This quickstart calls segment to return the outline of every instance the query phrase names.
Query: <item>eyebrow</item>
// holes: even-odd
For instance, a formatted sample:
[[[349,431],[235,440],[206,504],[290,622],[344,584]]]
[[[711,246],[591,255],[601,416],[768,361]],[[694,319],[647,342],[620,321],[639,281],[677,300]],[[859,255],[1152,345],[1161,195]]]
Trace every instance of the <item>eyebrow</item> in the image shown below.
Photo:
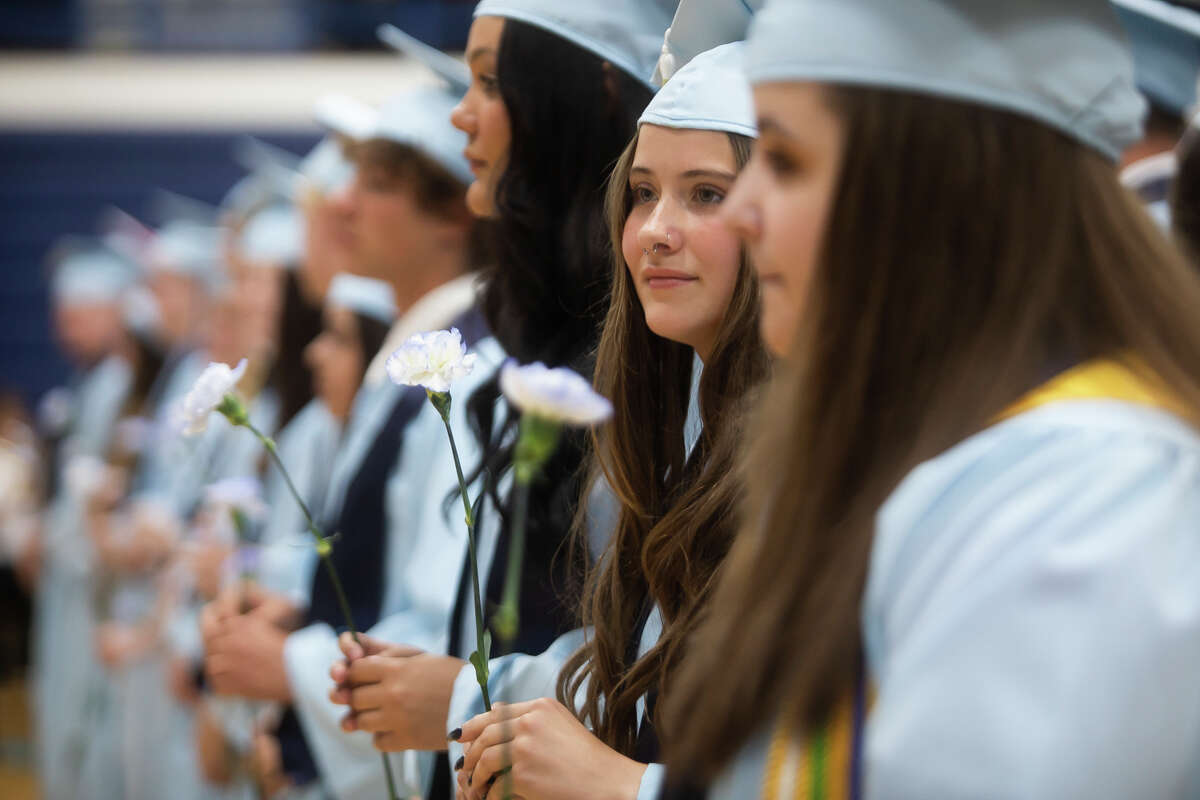
[[[767,133],[772,133],[791,139],[796,138],[788,129],[772,117],[760,117],[757,121],[757,126],[760,134]]]
[[[680,177],[687,179],[704,178],[704,177],[722,179],[731,181],[736,179],[736,174],[718,169],[692,169],[682,173]],[[635,173],[644,174],[653,174],[653,170],[643,166],[633,166],[630,171],[631,175]]]
[[[494,49],[490,47],[480,47],[468,52],[465,59],[468,64],[474,61],[478,58],[482,56],[495,53]]]

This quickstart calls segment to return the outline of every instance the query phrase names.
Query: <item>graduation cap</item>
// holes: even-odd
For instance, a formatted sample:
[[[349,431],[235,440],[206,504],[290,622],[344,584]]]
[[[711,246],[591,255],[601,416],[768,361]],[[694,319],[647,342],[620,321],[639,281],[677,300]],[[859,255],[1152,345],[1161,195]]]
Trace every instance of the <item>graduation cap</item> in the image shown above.
[[[467,143],[466,135],[451,125],[450,116],[459,99],[444,88],[427,86],[414,88],[388,99],[378,110],[345,95],[330,95],[320,99],[315,110],[317,120],[328,128],[355,141],[382,139],[410,146],[441,165],[465,184],[474,179],[463,153]]]
[[[662,48],[653,80],[658,85],[664,84],[679,69],[700,53],[719,45],[744,40],[754,12],[762,8],[763,0],[682,0],[664,37]]]
[[[741,41],[722,45],[697,55],[674,74],[652,99],[639,120],[639,126],[647,123],[671,128],[725,131],[752,137],[757,137],[755,112],[751,90],[744,71],[744,47]]]
[[[429,45],[391,24],[385,23],[376,28],[379,39],[396,51],[422,63],[440,77],[447,85],[448,90],[457,95],[465,94],[470,84],[471,78],[470,70],[463,61]]]
[[[480,0],[473,16],[497,16],[520,21],[544,29],[602,58],[649,85],[662,47],[663,37],[678,6],[678,1],[654,0]]]
[[[1053,127],[1115,160],[1128,145],[1140,140],[1146,104],[1135,85],[1133,65],[1122,30],[1107,0],[909,0],[772,0],[754,17],[747,42],[746,67],[751,84],[797,81],[869,86],[939,96],[1015,112]]]
[[[1178,117],[1183,117],[1196,103],[1196,83],[1200,70],[1200,15],[1194,10],[1158,0],[1112,0],[1118,16],[1128,35],[1133,55],[1137,85],[1152,103]]]

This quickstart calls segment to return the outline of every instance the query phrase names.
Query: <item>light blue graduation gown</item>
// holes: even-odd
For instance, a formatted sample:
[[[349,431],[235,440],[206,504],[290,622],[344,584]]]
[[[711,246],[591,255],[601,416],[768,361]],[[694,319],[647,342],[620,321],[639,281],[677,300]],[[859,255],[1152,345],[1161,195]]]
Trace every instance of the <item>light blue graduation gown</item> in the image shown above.
[[[270,510],[261,535],[261,559],[258,580],[265,588],[289,597],[297,607],[305,607],[316,558],[314,545],[302,512],[276,466],[269,463],[264,490],[264,500]],[[315,515],[324,507],[331,471],[341,438],[340,424],[319,399],[313,399],[276,436],[278,453],[302,498]]]
[[[366,633],[390,641],[408,643],[432,652],[448,652],[447,634],[467,537],[458,498],[445,502],[458,489],[457,478],[443,423],[433,406],[427,403],[405,431],[404,442],[388,481],[386,501],[387,529],[385,588],[380,623]],[[289,635],[284,654],[294,706],[327,792],[340,800],[387,796],[379,755],[367,733],[342,733],[339,722],[346,710],[329,702],[329,666],[341,656],[332,627],[318,623]],[[494,338],[485,338],[471,350],[479,356],[472,374],[452,385],[451,423],[465,470],[473,468],[481,455],[466,416],[467,399],[504,362],[503,350]],[[401,793],[423,795],[431,773],[432,753],[407,753],[390,756]],[[330,490],[335,495],[326,505],[328,519],[334,514],[354,470],[335,464]],[[379,415],[376,430],[383,424],[397,394],[364,397],[363,412]],[[496,513],[486,513],[480,539],[488,538],[494,550]],[[343,447],[360,449],[357,462],[366,454],[370,440],[356,446],[353,429],[347,431]],[[472,498],[480,490],[478,480],[471,487]],[[351,460],[339,452],[338,462]]]
[[[96,664],[92,638],[92,545],[85,532],[82,500],[73,495],[63,479],[45,514],[43,546],[43,571],[37,587],[34,624],[34,687],[38,766],[43,790],[48,800],[78,797],[78,770],[86,749],[86,720],[93,711],[88,698],[95,698]],[[62,447],[64,468],[73,456],[105,457],[118,415],[130,388],[131,370],[125,362],[112,355],[88,371],[72,397],[74,425]]]
[[[1059,402],[1028,411],[974,435],[910,472],[879,511],[861,620],[869,674],[878,694],[866,723],[863,766],[867,798],[1155,798],[1200,796],[1200,465],[1200,436],[1177,418],[1153,409],[1112,400]],[[746,747],[710,794],[711,799],[759,797],[768,736],[763,732]]]

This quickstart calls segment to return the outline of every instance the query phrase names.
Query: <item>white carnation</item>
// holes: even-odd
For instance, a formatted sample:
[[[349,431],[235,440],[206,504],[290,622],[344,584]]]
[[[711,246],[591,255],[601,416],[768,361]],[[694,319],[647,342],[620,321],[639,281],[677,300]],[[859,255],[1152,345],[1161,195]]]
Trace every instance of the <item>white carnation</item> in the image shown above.
[[[575,372],[564,367],[548,368],[540,362],[521,366],[510,360],[502,367],[500,375],[500,388],[507,400],[524,413],[561,423],[578,426],[590,426],[602,422],[612,415],[612,407],[609,401],[594,391],[587,381]]]
[[[245,372],[247,365],[247,360],[243,358],[235,368],[222,363],[210,363],[201,374],[193,387],[183,399],[178,408],[177,420],[184,434],[189,436],[199,434],[206,429],[209,416],[222,402],[225,396],[232,391]]]
[[[421,386],[432,392],[441,393],[448,392],[453,381],[470,374],[478,357],[474,354],[467,354],[459,329],[454,328],[413,335],[390,355],[386,363],[387,373],[393,382],[400,385]]]

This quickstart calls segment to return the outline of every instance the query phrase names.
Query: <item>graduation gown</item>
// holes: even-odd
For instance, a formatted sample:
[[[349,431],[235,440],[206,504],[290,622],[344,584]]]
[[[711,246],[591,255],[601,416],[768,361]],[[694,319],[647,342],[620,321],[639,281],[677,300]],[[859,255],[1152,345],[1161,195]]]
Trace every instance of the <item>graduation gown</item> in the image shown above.
[[[387,533],[380,558],[366,564],[382,589],[373,626],[362,625],[368,634],[421,647],[434,652],[446,652],[448,621],[454,598],[453,589],[468,537],[456,504],[457,479],[442,420],[421,391],[417,412],[403,429],[403,444],[387,454],[391,464],[373,465],[370,471],[384,476],[380,509],[385,519],[379,528]],[[320,619],[290,635],[285,646],[285,663],[293,695],[293,710],[326,792],[338,798],[387,796],[379,755],[367,733],[344,734],[339,725],[345,710],[328,702],[328,666],[341,656],[335,639],[342,626],[340,614],[331,619]],[[470,348],[479,357],[473,374],[453,384],[451,422],[464,466],[478,462],[479,454],[466,415],[467,397],[502,364],[505,355],[497,342],[489,336]],[[347,432],[342,450],[363,454],[357,459],[362,467],[380,436],[404,391],[389,384],[370,391],[356,402],[355,412],[373,416],[373,431],[363,432],[370,420],[359,421]],[[424,755],[408,754],[391,758],[401,792],[422,795],[429,770]],[[327,510],[349,505],[357,470],[347,464],[352,460],[341,451],[335,464]],[[342,528],[343,537],[352,537],[356,531]],[[355,579],[342,574],[344,584]],[[480,491],[476,481],[471,496]]]
[[[1200,435],[1178,418],[1152,407],[1096,398],[1040,406],[981,431],[911,471],[880,509],[862,611],[867,677],[877,692],[862,733],[860,793],[867,798],[998,797],[1067,798],[1191,797],[1200,795],[1200,688],[1195,669],[1200,657]],[[741,751],[709,793],[710,798],[761,797],[772,731],[766,728]]]
[[[86,722],[95,698],[97,665],[92,642],[92,547],[85,530],[82,500],[74,495],[64,480],[57,481],[58,490],[45,513],[43,570],[35,598],[33,674],[38,767],[47,800],[78,797],[79,766],[86,750]],[[108,448],[118,416],[129,390],[132,376],[128,364],[112,355],[87,371],[72,398],[73,423],[64,441],[60,466],[66,466],[74,455],[102,458]]]

